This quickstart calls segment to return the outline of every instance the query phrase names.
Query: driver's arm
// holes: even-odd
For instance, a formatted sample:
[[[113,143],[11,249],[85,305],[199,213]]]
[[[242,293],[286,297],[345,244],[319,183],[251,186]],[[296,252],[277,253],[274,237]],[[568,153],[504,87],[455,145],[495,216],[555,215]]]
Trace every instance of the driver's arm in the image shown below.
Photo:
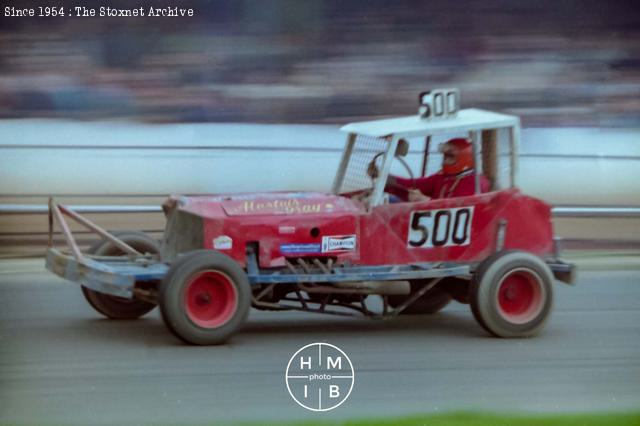
[[[389,175],[385,189],[386,192],[397,196],[408,202],[409,190],[413,188],[417,189],[424,195],[428,197],[433,198],[434,179],[433,176],[424,177],[412,179],[391,175]]]
[[[414,179],[401,177],[389,174],[385,186],[385,192],[396,196],[405,201],[409,201],[411,192],[421,192],[417,194],[419,197],[421,193],[427,197],[432,197],[433,187],[432,176]],[[375,159],[368,164],[367,173],[373,180],[379,176],[379,171],[375,164]]]
[[[394,195],[398,197],[404,201],[408,201],[408,190],[411,186],[407,182],[411,182],[411,179],[407,179],[399,177],[393,175],[389,175],[385,187],[385,192]]]

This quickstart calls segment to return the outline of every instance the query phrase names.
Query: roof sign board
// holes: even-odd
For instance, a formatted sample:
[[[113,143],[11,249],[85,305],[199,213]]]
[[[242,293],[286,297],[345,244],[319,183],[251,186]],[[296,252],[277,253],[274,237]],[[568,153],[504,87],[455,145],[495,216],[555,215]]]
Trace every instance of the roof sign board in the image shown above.
[[[412,137],[437,133],[471,131],[487,129],[504,128],[515,126],[519,126],[519,117],[480,109],[471,108],[459,110],[455,116],[440,120],[426,120],[417,115],[395,118],[352,123],[343,126],[340,131],[375,137],[384,137],[392,135],[399,137]]]

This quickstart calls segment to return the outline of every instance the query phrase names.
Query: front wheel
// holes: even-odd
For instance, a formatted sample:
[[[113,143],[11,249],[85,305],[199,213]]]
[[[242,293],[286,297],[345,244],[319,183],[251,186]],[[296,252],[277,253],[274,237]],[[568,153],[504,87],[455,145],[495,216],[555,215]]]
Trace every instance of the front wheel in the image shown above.
[[[484,261],[476,271],[469,289],[469,297],[472,311],[479,324],[489,332],[498,337],[528,337],[538,334],[543,328],[551,312],[553,297],[552,284],[554,280],[551,270],[542,259],[529,253],[514,250],[497,253]]]
[[[136,319],[144,315],[154,309],[155,304],[133,298],[129,299],[115,296],[99,292],[83,286],[81,286],[82,293],[87,301],[96,311],[110,319]],[[129,231],[117,232],[112,234],[141,253],[145,253],[156,254],[160,252],[160,247],[158,241],[148,235],[141,232]],[[93,244],[88,250],[89,254],[105,256],[117,256],[126,254],[111,242],[104,239]]]
[[[163,320],[172,333],[186,342],[199,345],[212,345],[224,343],[246,320],[251,302],[251,291],[248,279],[243,269],[232,259],[224,254],[209,250],[200,250],[184,255],[173,265],[163,280],[160,290],[160,307]]]

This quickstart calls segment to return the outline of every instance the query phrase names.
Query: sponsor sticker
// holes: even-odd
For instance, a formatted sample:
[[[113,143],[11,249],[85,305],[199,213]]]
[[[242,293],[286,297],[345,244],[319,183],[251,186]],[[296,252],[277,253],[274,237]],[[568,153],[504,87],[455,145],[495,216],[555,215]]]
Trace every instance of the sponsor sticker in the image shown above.
[[[221,235],[213,239],[213,247],[214,249],[223,250],[227,250],[232,248],[233,241],[231,237],[225,235]]]
[[[280,252],[283,254],[290,254],[313,253],[319,253],[321,250],[321,245],[318,243],[289,243],[285,244],[280,244]]]
[[[323,236],[322,241],[322,252],[325,253],[331,252],[352,251],[356,249],[356,235],[343,235],[341,236]]]

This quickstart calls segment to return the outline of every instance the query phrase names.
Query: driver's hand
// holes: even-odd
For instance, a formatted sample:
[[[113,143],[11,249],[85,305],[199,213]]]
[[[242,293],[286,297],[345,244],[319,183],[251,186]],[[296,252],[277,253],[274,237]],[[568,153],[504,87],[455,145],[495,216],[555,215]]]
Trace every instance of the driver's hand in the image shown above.
[[[374,160],[370,162],[367,169],[367,173],[370,177],[375,179],[376,178],[379,176],[379,172]]]
[[[415,189],[408,189],[408,201],[411,202],[426,201],[430,199],[429,197],[425,195],[419,190],[414,188]]]

